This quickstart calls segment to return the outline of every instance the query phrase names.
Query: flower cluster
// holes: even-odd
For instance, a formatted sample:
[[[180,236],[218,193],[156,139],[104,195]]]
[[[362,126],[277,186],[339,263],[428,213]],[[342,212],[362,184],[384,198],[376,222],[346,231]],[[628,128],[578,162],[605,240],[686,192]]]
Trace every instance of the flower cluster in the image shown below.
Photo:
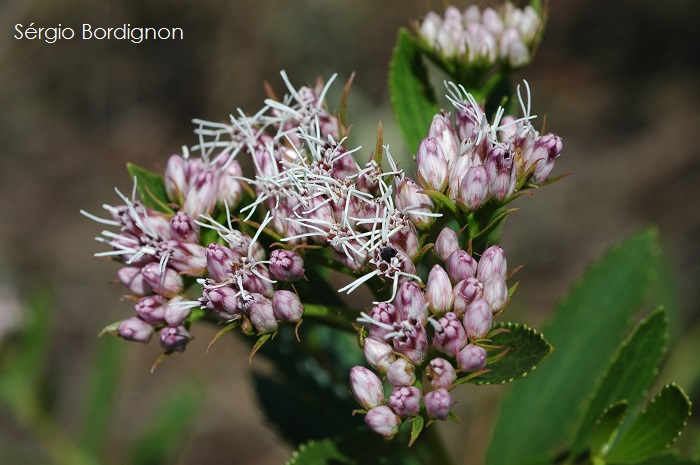
[[[560,137],[550,133],[541,135],[531,124],[529,87],[525,84],[527,95],[524,99],[517,87],[523,116],[517,119],[511,115],[504,115],[501,108],[490,123],[483,109],[463,87],[448,83],[449,98],[455,107],[454,120],[449,113],[442,112],[434,116],[427,137],[421,141],[416,158],[419,181],[425,188],[446,194],[466,212],[476,211],[490,200],[499,204],[505,204],[527,181],[537,186],[547,181],[556,159],[560,154],[563,146]]]
[[[402,420],[413,418],[424,413],[430,420],[447,420],[454,402],[449,391],[462,382],[476,375],[487,366],[488,335],[492,328],[493,318],[504,310],[510,297],[506,283],[507,265],[504,251],[498,246],[489,247],[477,261],[466,251],[460,249],[457,234],[448,227],[439,234],[434,250],[444,265],[436,264],[430,272],[424,289],[412,281],[402,284],[393,303],[380,303],[358,320],[369,327],[367,335],[362,342],[367,363],[385,377],[393,389],[387,401],[384,395],[383,383],[377,375],[364,367],[354,367],[350,374],[351,388],[356,399],[367,411],[365,421],[372,430],[388,438],[396,433]],[[423,385],[422,374],[427,377],[428,383]]]
[[[535,48],[540,38],[543,27],[543,20],[539,13],[531,6],[520,9],[507,2],[498,11],[489,7],[481,11],[477,5],[471,5],[462,12],[454,6],[448,6],[442,18],[435,12],[428,13],[419,27],[419,34],[423,47],[443,61],[458,61],[471,67],[488,70],[497,65],[512,69],[520,68],[531,62]]]

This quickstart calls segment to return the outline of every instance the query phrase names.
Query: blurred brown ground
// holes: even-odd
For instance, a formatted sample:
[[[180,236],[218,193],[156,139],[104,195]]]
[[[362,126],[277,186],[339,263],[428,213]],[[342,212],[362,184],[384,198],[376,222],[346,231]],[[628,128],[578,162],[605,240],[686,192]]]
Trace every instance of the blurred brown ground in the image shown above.
[[[116,203],[113,186],[129,191],[131,184],[124,167],[127,160],[155,170],[162,170],[168,155],[196,142],[189,121],[195,117],[221,121],[238,107],[254,112],[264,99],[263,79],[283,93],[278,71],[285,68],[296,85],[338,72],[342,81],[357,71],[350,99],[350,121],[355,124],[352,143],[372,147],[375,122],[382,119],[394,154],[403,150],[387,103],[386,72],[397,29],[428,11],[429,1],[272,1],[179,0],[171,2],[124,0],[99,3],[85,0],[9,1],[0,5],[0,279],[17,286],[24,296],[39,288],[49,288],[55,297],[50,365],[58,380],[56,406],[61,424],[68,433],[76,428],[74,417],[91,357],[100,342],[95,336],[101,327],[132,312],[118,285],[109,285],[117,266],[91,256],[100,246],[91,240],[102,228],[78,214],[80,208],[99,214],[103,203]],[[547,116],[547,129],[564,137],[565,151],[554,170],[574,175],[518,202],[522,210],[508,220],[503,237],[510,264],[526,264],[510,318],[536,324],[548,314],[576,276],[612,243],[649,224],[658,224],[665,251],[683,292],[685,310],[675,324],[687,327],[698,320],[700,239],[700,152],[698,142],[700,91],[700,35],[696,26],[700,3],[679,0],[651,1],[562,0],[551,2],[549,26],[533,66],[518,76],[528,79],[533,90],[535,114]],[[291,450],[270,431],[256,409],[246,373],[248,356],[239,340],[225,337],[208,356],[203,351],[215,330],[201,327],[184,355],[171,358],[152,375],[147,370],[159,352],[157,346],[122,345],[130,367],[120,390],[114,449],[136,429],[156,399],[180,379],[192,379],[206,386],[201,415],[177,463],[283,464]],[[185,41],[132,43],[71,40],[52,44],[13,40],[15,23],[44,25],[115,25],[176,26],[185,29]],[[444,427],[460,463],[480,463],[498,388],[468,389],[458,407],[465,424]],[[32,439],[0,411],[0,435],[31,449]],[[0,450],[1,463],[14,462]],[[442,11],[442,2],[432,1],[432,7]]]

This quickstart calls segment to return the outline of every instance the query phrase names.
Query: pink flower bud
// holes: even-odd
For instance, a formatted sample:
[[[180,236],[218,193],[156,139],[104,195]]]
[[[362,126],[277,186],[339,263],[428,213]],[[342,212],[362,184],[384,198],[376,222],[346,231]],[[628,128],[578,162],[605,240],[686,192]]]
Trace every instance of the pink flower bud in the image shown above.
[[[487,358],[486,350],[482,347],[473,344],[469,344],[463,348],[461,352],[457,356],[458,365],[461,372],[466,372],[480,370],[486,366]]]
[[[168,240],[160,243],[156,248],[161,255],[168,255],[169,258],[167,262],[168,266],[176,270],[192,276],[203,276],[205,272],[207,264],[204,247],[198,244],[173,240]]]
[[[269,333],[277,330],[278,325],[276,319],[273,307],[272,301],[268,298],[258,293],[249,294],[250,300],[246,301],[245,306],[250,316],[251,322],[257,331],[261,334]]]
[[[217,243],[210,243],[205,250],[205,255],[207,262],[207,269],[210,279],[216,282],[222,282],[229,278],[231,274],[232,265],[241,261],[239,259],[232,250]]]
[[[420,29],[420,33],[423,38],[427,43],[432,44],[436,42],[438,33],[441,29],[442,25],[442,19],[437,13],[430,11],[426,16],[421,25]]]
[[[460,316],[464,314],[469,304],[476,298],[482,296],[483,288],[483,284],[477,278],[469,277],[455,284],[453,291],[454,300],[453,307],[453,311]]]
[[[448,167],[452,166],[459,153],[459,144],[453,131],[450,119],[450,115],[442,112],[434,116],[428,131],[428,136],[435,138],[440,146],[445,157],[448,163]]]
[[[427,393],[424,397],[424,401],[426,408],[426,412],[429,419],[447,420],[450,412],[454,404],[454,400],[446,389],[442,388]]]
[[[447,389],[456,381],[456,373],[452,364],[443,358],[438,357],[430,361],[426,370],[427,376],[431,385],[436,389],[441,388]]]
[[[459,198],[465,205],[469,211],[475,211],[485,204],[489,196],[489,189],[488,178],[486,170],[483,165],[478,165],[470,167],[460,183],[459,194]]]
[[[277,279],[284,282],[297,281],[304,276],[304,260],[295,252],[282,249],[277,249],[271,252],[269,268],[271,274]]]
[[[508,298],[508,288],[505,280],[498,276],[491,276],[483,285],[483,297],[489,305],[494,314],[499,312],[504,306]]]
[[[399,358],[392,362],[386,371],[387,378],[392,385],[397,386],[410,386],[414,384],[416,380],[415,372],[415,368],[413,364],[404,358]]]
[[[434,248],[435,254],[444,262],[446,262],[448,258],[454,251],[459,249],[458,237],[455,231],[445,226],[441,231],[436,240]]]
[[[153,335],[153,329],[151,325],[137,317],[132,317],[121,322],[117,330],[120,337],[127,340],[144,343],[148,343]]]
[[[422,397],[420,389],[412,386],[408,387],[402,386],[394,389],[389,399],[389,406],[402,418],[407,418],[415,416],[420,413],[420,404]]]
[[[147,283],[142,273],[142,269],[138,267],[123,267],[117,271],[117,278],[129,291],[138,296],[143,296],[153,292]]]
[[[210,288],[205,287],[203,290],[203,295],[199,300],[203,307],[215,312],[218,317],[224,321],[229,321],[243,313],[241,308],[243,303],[236,290],[229,286],[221,286]]]
[[[412,281],[406,281],[399,288],[394,302],[399,319],[402,320],[414,319],[424,324],[427,317],[427,303],[422,290],[416,282]]]
[[[304,313],[304,309],[296,293],[285,290],[278,290],[273,293],[272,304],[275,316],[281,320],[293,323],[299,322]]]
[[[218,175],[210,168],[206,168],[189,178],[188,190],[184,200],[182,209],[191,216],[196,218],[201,214],[210,214],[216,205],[218,188]]]
[[[426,188],[442,192],[445,188],[447,184],[448,170],[448,163],[437,140],[432,137],[426,137],[421,142],[418,148],[416,159],[419,174],[419,178]]]
[[[183,278],[174,270],[167,267],[163,270],[160,269],[160,264],[154,262],[146,265],[142,268],[142,272],[144,279],[148,285],[156,293],[169,298],[179,294],[183,291],[184,285]]]
[[[491,308],[487,302],[482,298],[476,298],[467,308],[464,317],[464,326],[469,340],[484,338],[491,328],[493,318]]]
[[[440,318],[435,326],[435,332],[433,341],[433,345],[435,349],[448,355],[453,356],[457,354],[467,343],[467,334],[464,329],[456,314],[452,312],[448,312],[444,317]]]
[[[166,322],[169,326],[181,326],[190,315],[192,308],[184,305],[177,305],[182,303],[184,299],[182,297],[178,296],[169,301],[165,309],[165,313],[164,317]]]
[[[381,302],[370,310],[370,317],[374,320],[392,326],[397,320],[397,313],[393,304],[385,302]],[[369,335],[376,338],[383,339],[389,333],[393,331],[376,325],[371,325],[369,328]]]
[[[515,166],[513,162],[514,158],[513,148],[509,143],[505,146],[497,145],[492,146],[487,155],[487,159],[484,165],[486,170],[489,183],[489,191],[492,197],[499,201],[506,199],[515,192],[516,178]]]
[[[550,133],[542,136],[536,140],[533,149],[530,160],[530,164],[537,163],[533,176],[534,183],[541,183],[547,180],[552,170],[555,159],[559,157],[563,148],[563,144],[560,137]]]
[[[396,415],[390,407],[382,405],[370,410],[365,417],[365,422],[369,428],[373,430],[376,433],[381,435],[386,439],[391,439],[398,431],[401,422],[400,418]]]
[[[422,189],[419,185],[408,177],[404,177],[398,184],[396,188],[396,194],[395,203],[398,210],[406,212],[410,220],[416,227],[422,229],[429,227],[432,222],[433,218],[420,213],[431,213],[434,207],[433,203],[429,196],[420,192]]]
[[[401,353],[407,357],[414,365],[421,365],[428,353],[428,344],[426,330],[418,320],[410,319],[399,323],[400,327],[398,335],[394,336],[392,341],[396,351]]]
[[[381,374],[385,374],[388,368],[396,359],[392,346],[380,339],[375,337],[368,337],[364,339],[364,353],[367,363],[374,368],[378,370]]]
[[[384,395],[382,381],[371,371],[366,368],[357,365],[350,370],[350,383],[351,391],[358,403],[366,409],[371,409],[378,406],[384,402]]]
[[[482,21],[483,25],[488,32],[495,36],[500,36],[504,29],[504,25],[500,15],[492,8],[486,7],[482,13]]]
[[[430,272],[428,278],[426,285],[426,296],[431,308],[434,313],[442,314],[451,309],[453,302],[453,297],[452,288],[449,277],[443,268],[439,265],[435,265]]]
[[[519,31],[515,27],[510,27],[504,31],[501,37],[499,55],[505,61],[513,68],[519,68],[528,64],[531,59],[529,50],[523,40]]]
[[[199,227],[191,217],[181,210],[176,213],[170,220],[170,228],[173,236],[176,240],[197,243],[199,242]]]
[[[169,351],[175,351],[182,352],[191,339],[192,339],[188,332],[184,326],[166,326],[160,330],[160,343],[163,348]]]
[[[179,155],[172,155],[168,160],[165,172],[164,181],[167,196],[172,201],[181,204],[187,192],[188,176],[188,161]]]
[[[503,249],[496,245],[494,245],[485,250],[480,257],[476,273],[476,277],[483,282],[484,282],[493,275],[505,279],[507,275],[507,261]]]
[[[456,283],[470,277],[474,277],[477,270],[477,262],[465,250],[458,249],[449,256],[446,262],[447,273],[452,283]]]
[[[241,167],[236,159],[232,160],[224,161],[226,167],[219,174],[217,194],[217,204],[221,206],[227,205],[230,210],[237,205],[241,198],[243,190],[240,179],[234,179],[234,177],[240,177],[243,175]]]
[[[166,299],[159,295],[153,295],[151,296],[142,297],[135,305],[135,310],[141,319],[151,325],[159,325],[165,323],[165,309]]]

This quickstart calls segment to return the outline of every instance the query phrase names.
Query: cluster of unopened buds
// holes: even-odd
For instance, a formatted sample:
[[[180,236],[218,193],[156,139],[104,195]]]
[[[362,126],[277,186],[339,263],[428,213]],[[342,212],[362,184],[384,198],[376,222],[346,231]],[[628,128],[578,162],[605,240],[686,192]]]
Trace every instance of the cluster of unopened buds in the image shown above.
[[[446,228],[440,232],[435,245],[435,252],[444,265],[436,264],[430,272],[424,288],[412,281],[402,284],[393,303],[381,303],[372,308],[369,314],[364,313],[359,321],[368,325],[368,334],[363,339],[364,352],[367,363],[385,377],[393,389],[387,401],[383,383],[375,373],[361,366],[353,367],[350,377],[353,395],[366,411],[365,421],[372,430],[388,438],[394,436],[403,420],[413,418],[424,413],[429,420],[445,420],[449,418],[454,401],[449,391],[459,384],[480,374],[487,366],[487,348],[493,349],[488,343],[494,317],[500,314],[508,304],[509,292],[506,284],[507,264],[503,249],[494,245],[487,249],[477,262],[468,251],[460,249],[457,235],[452,229]],[[493,356],[492,361],[497,360],[502,353]],[[423,384],[423,374],[427,378],[428,384]]]
[[[443,18],[434,12],[428,13],[421,24],[417,27],[422,46],[442,60],[454,60],[475,67],[488,69],[496,65],[503,65],[512,69],[520,68],[531,62],[534,50],[540,38],[544,23],[540,14],[531,5],[521,9],[508,2],[497,10],[489,7],[481,11],[478,6],[472,5],[463,11],[454,6],[447,6]]]
[[[240,111],[225,124],[195,120],[199,144],[170,158],[163,177],[160,196],[154,186],[136,186],[130,198],[118,192],[123,204],[105,207],[110,216],[105,219],[83,212],[87,217],[115,228],[97,238],[111,249],[95,255],[116,257],[123,265],[116,275],[135,302],[135,315],[107,328],[125,339],[146,343],[157,333],[165,352],[182,351],[190,340],[191,322],[204,317],[241,328],[243,333],[267,339],[284,324],[299,326],[305,313],[304,295],[299,295],[293,283],[306,278],[305,266],[326,264],[357,278],[339,291],[349,293],[365,284],[377,297],[357,321],[367,362],[395,388],[387,401],[379,376],[359,366],[351,372],[352,393],[367,411],[366,422],[373,430],[390,438],[401,420],[419,415],[442,420],[449,417],[453,401],[448,391],[468,378],[480,375],[501,353],[486,357],[494,318],[504,310],[509,299],[505,254],[495,244],[480,253],[472,253],[470,232],[458,232],[443,225],[431,235],[435,222],[445,211],[435,196],[449,199],[467,215],[488,204],[497,207],[514,198],[525,184],[544,184],[562,147],[559,137],[549,134],[542,136],[532,127],[529,105],[521,98],[523,117],[504,116],[501,109],[490,123],[483,109],[464,88],[448,84],[449,98],[454,105],[454,118],[447,111],[437,114],[417,152],[417,182],[405,175],[384,146],[361,165],[347,145],[348,126],[325,108],[325,95],[332,81],[296,89],[282,73],[289,93],[280,99],[271,94],[260,111],[250,116]],[[417,267],[423,257],[439,261],[423,280]],[[246,176],[236,157],[248,155],[255,172]]]

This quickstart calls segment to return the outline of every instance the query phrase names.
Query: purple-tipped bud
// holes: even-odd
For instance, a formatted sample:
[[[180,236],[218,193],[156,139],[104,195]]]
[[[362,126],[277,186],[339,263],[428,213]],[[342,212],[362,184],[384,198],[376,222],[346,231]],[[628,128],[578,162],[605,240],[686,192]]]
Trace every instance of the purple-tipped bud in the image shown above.
[[[192,276],[203,276],[206,270],[207,262],[205,255],[205,248],[198,244],[173,240],[168,240],[160,243],[156,248],[161,254],[166,254],[170,257],[167,262],[168,266],[176,270]]]
[[[446,389],[442,388],[427,393],[424,397],[424,401],[426,408],[426,412],[429,419],[447,420],[450,412],[454,404],[454,400]]]
[[[426,137],[421,142],[418,148],[416,159],[419,174],[419,178],[426,189],[432,189],[441,192],[446,188],[448,176],[448,163],[437,140],[432,137]]]
[[[433,341],[433,345],[435,349],[448,355],[453,356],[457,354],[468,342],[466,333],[457,315],[452,312],[448,312],[444,317],[440,318],[435,325],[435,332]]]
[[[170,326],[181,326],[190,315],[192,308],[186,305],[181,305],[184,300],[182,297],[178,296],[170,300],[166,307],[164,316],[166,323]]]
[[[135,310],[141,319],[151,325],[159,325],[165,323],[165,313],[166,299],[158,294],[141,298],[135,305]]]
[[[476,298],[467,308],[464,317],[464,326],[469,340],[484,338],[491,328],[493,317],[491,308],[487,302],[482,298]]]
[[[445,263],[449,257],[454,251],[459,249],[458,237],[455,231],[447,227],[442,229],[435,242],[434,251],[437,256]]]
[[[370,317],[374,320],[392,326],[397,320],[397,313],[393,304],[385,302],[381,302],[370,310]],[[370,336],[382,339],[389,333],[393,331],[376,325],[370,325],[368,330]]]
[[[453,306],[453,310],[456,314],[461,316],[465,313],[468,306],[475,298],[482,296],[483,288],[483,283],[476,278],[472,277],[469,277],[455,284],[453,291],[454,301]]]
[[[217,173],[210,168],[206,168],[189,178],[188,190],[184,200],[183,210],[193,217],[197,217],[201,214],[207,214],[211,213],[215,206],[217,201],[218,183]]]
[[[256,273],[250,273],[243,278],[243,285],[245,289],[252,293],[258,293],[263,295],[268,298],[272,298],[274,293],[273,283],[270,281],[270,277],[266,267],[262,266],[257,266],[255,269]]]
[[[245,306],[249,314],[251,322],[257,331],[261,334],[269,333],[277,330],[278,325],[273,307],[272,301],[263,295],[258,293],[249,294],[250,299],[246,301]]]
[[[560,137],[550,133],[542,136],[536,140],[531,156],[531,163],[537,163],[533,176],[534,183],[541,183],[547,180],[552,170],[556,158],[560,155],[563,148],[563,144]]]
[[[182,352],[191,339],[192,339],[187,330],[184,326],[166,326],[160,330],[160,343],[163,348],[169,351],[175,351]]]
[[[281,320],[296,323],[300,320],[304,313],[304,309],[296,293],[285,290],[278,290],[273,293],[272,304],[274,312],[277,318]]]
[[[195,243],[199,242],[199,227],[191,217],[181,210],[176,213],[170,220],[170,228],[174,238],[177,240]]]
[[[282,249],[277,249],[271,252],[269,268],[271,274],[277,279],[284,282],[297,281],[304,276],[304,260],[295,252]]]
[[[452,165],[459,153],[459,144],[455,134],[452,129],[452,126],[449,114],[443,112],[437,114],[434,116],[428,131],[428,136],[436,139],[439,144],[448,163],[448,167]]]
[[[220,287],[206,288],[203,289],[203,296],[199,299],[203,307],[215,312],[218,317],[224,321],[229,321],[242,314],[241,306],[242,302],[236,290],[229,286],[218,286]]]
[[[189,162],[179,155],[172,155],[169,159],[166,167],[164,181],[167,196],[170,200],[181,204],[187,191],[189,164]]]
[[[117,330],[120,337],[127,340],[143,343],[148,343],[153,335],[153,327],[148,323],[137,317],[132,317],[121,322]]]
[[[367,363],[374,368],[378,370],[381,374],[385,374],[388,368],[396,359],[392,346],[380,339],[375,337],[368,337],[364,339],[364,353]]]
[[[351,391],[357,402],[366,409],[371,409],[378,406],[383,403],[384,399],[383,385],[380,379],[371,371],[366,368],[357,365],[350,370],[350,383]]]
[[[486,365],[487,352],[484,348],[473,344],[469,344],[463,348],[461,352],[457,356],[457,360],[460,371],[465,372],[479,370],[483,369]]]
[[[402,386],[394,389],[389,399],[389,406],[403,419],[415,416],[420,413],[420,404],[422,397],[420,389],[412,386],[408,387]]]
[[[484,165],[486,169],[489,183],[489,191],[492,197],[499,201],[506,199],[515,192],[516,180],[516,172],[514,162],[514,154],[512,145],[506,144],[505,146],[495,145],[490,148],[487,154],[487,159]]]
[[[471,166],[462,179],[459,190],[459,197],[469,211],[476,211],[488,200],[489,194],[489,185],[487,172],[483,165]]]
[[[452,364],[443,358],[438,357],[430,361],[430,362],[426,370],[427,376],[431,385],[432,386],[437,389],[441,388],[448,389],[456,381],[456,372]]]
[[[391,439],[398,431],[401,421],[391,408],[387,406],[380,406],[370,410],[365,417],[365,424],[376,433],[381,435],[386,439]]]
[[[470,277],[474,277],[477,271],[477,263],[475,259],[464,250],[458,249],[449,256],[446,262],[447,273],[452,283],[456,283]]]
[[[235,208],[241,198],[243,189],[240,180],[234,177],[241,177],[243,173],[240,164],[236,159],[226,162],[226,167],[219,175],[217,195],[217,204],[222,206],[227,205],[229,209]]]
[[[151,289],[158,294],[170,298],[181,293],[184,287],[183,278],[173,269],[167,267],[161,271],[160,264],[155,262],[147,264],[143,267],[142,272],[144,279]]]
[[[432,213],[434,205],[430,197],[425,194],[421,193],[422,189],[418,184],[408,177],[404,177],[397,185],[395,199],[396,209],[405,212],[412,223],[418,228],[423,229],[429,227],[434,218],[421,213]]]
[[[400,331],[393,338],[393,343],[395,350],[405,355],[414,365],[421,365],[428,353],[428,343],[426,330],[418,320],[411,319],[400,322]]]
[[[479,260],[476,273],[476,277],[483,282],[487,281],[492,276],[497,276],[503,279],[505,279],[507,275],[507,263],[504,251],[501,247],[494,245],[484,251]]]
[[[229,278],[231,272],[232,264],[239,263],[239,259],[230,248],[221,245],[217,243],[210,243],[205,250],[205,255],[207,262],[207,269],[210,279],[216,282],[222,282]]]
[[[508,288],[505,280],[497,276],[491,276],[483,285],[483,297],[489,305],[494,314],[499,312],[504,306],[508,298]]]
[[[441,314],[446,312],[452,307],[453,301],[452,285],[448,276],[444,269],[439,265],[435,265],[430,272],[428,278],[426,285],[426,296],[431,308],[434,313]]]
[[[146,281],[142,273],[142,269],[138,267],[122,267],[117,272],[117,278],[129,291],[138,296],[144,296],[151,293],[152,290]]]
[[[394,302],[399,320],[405,320],[412,319],[420,321],[422,325],[426,321],[428,304],[420,287],[415,281],[406,281],[399,288]]]
[[[387,378],[392,385],[397,386],[410,386],[414,384],[416,380],[415,372],[415,368],[413,364],[404,358],[398,358],[389,366],[386,372]]]

